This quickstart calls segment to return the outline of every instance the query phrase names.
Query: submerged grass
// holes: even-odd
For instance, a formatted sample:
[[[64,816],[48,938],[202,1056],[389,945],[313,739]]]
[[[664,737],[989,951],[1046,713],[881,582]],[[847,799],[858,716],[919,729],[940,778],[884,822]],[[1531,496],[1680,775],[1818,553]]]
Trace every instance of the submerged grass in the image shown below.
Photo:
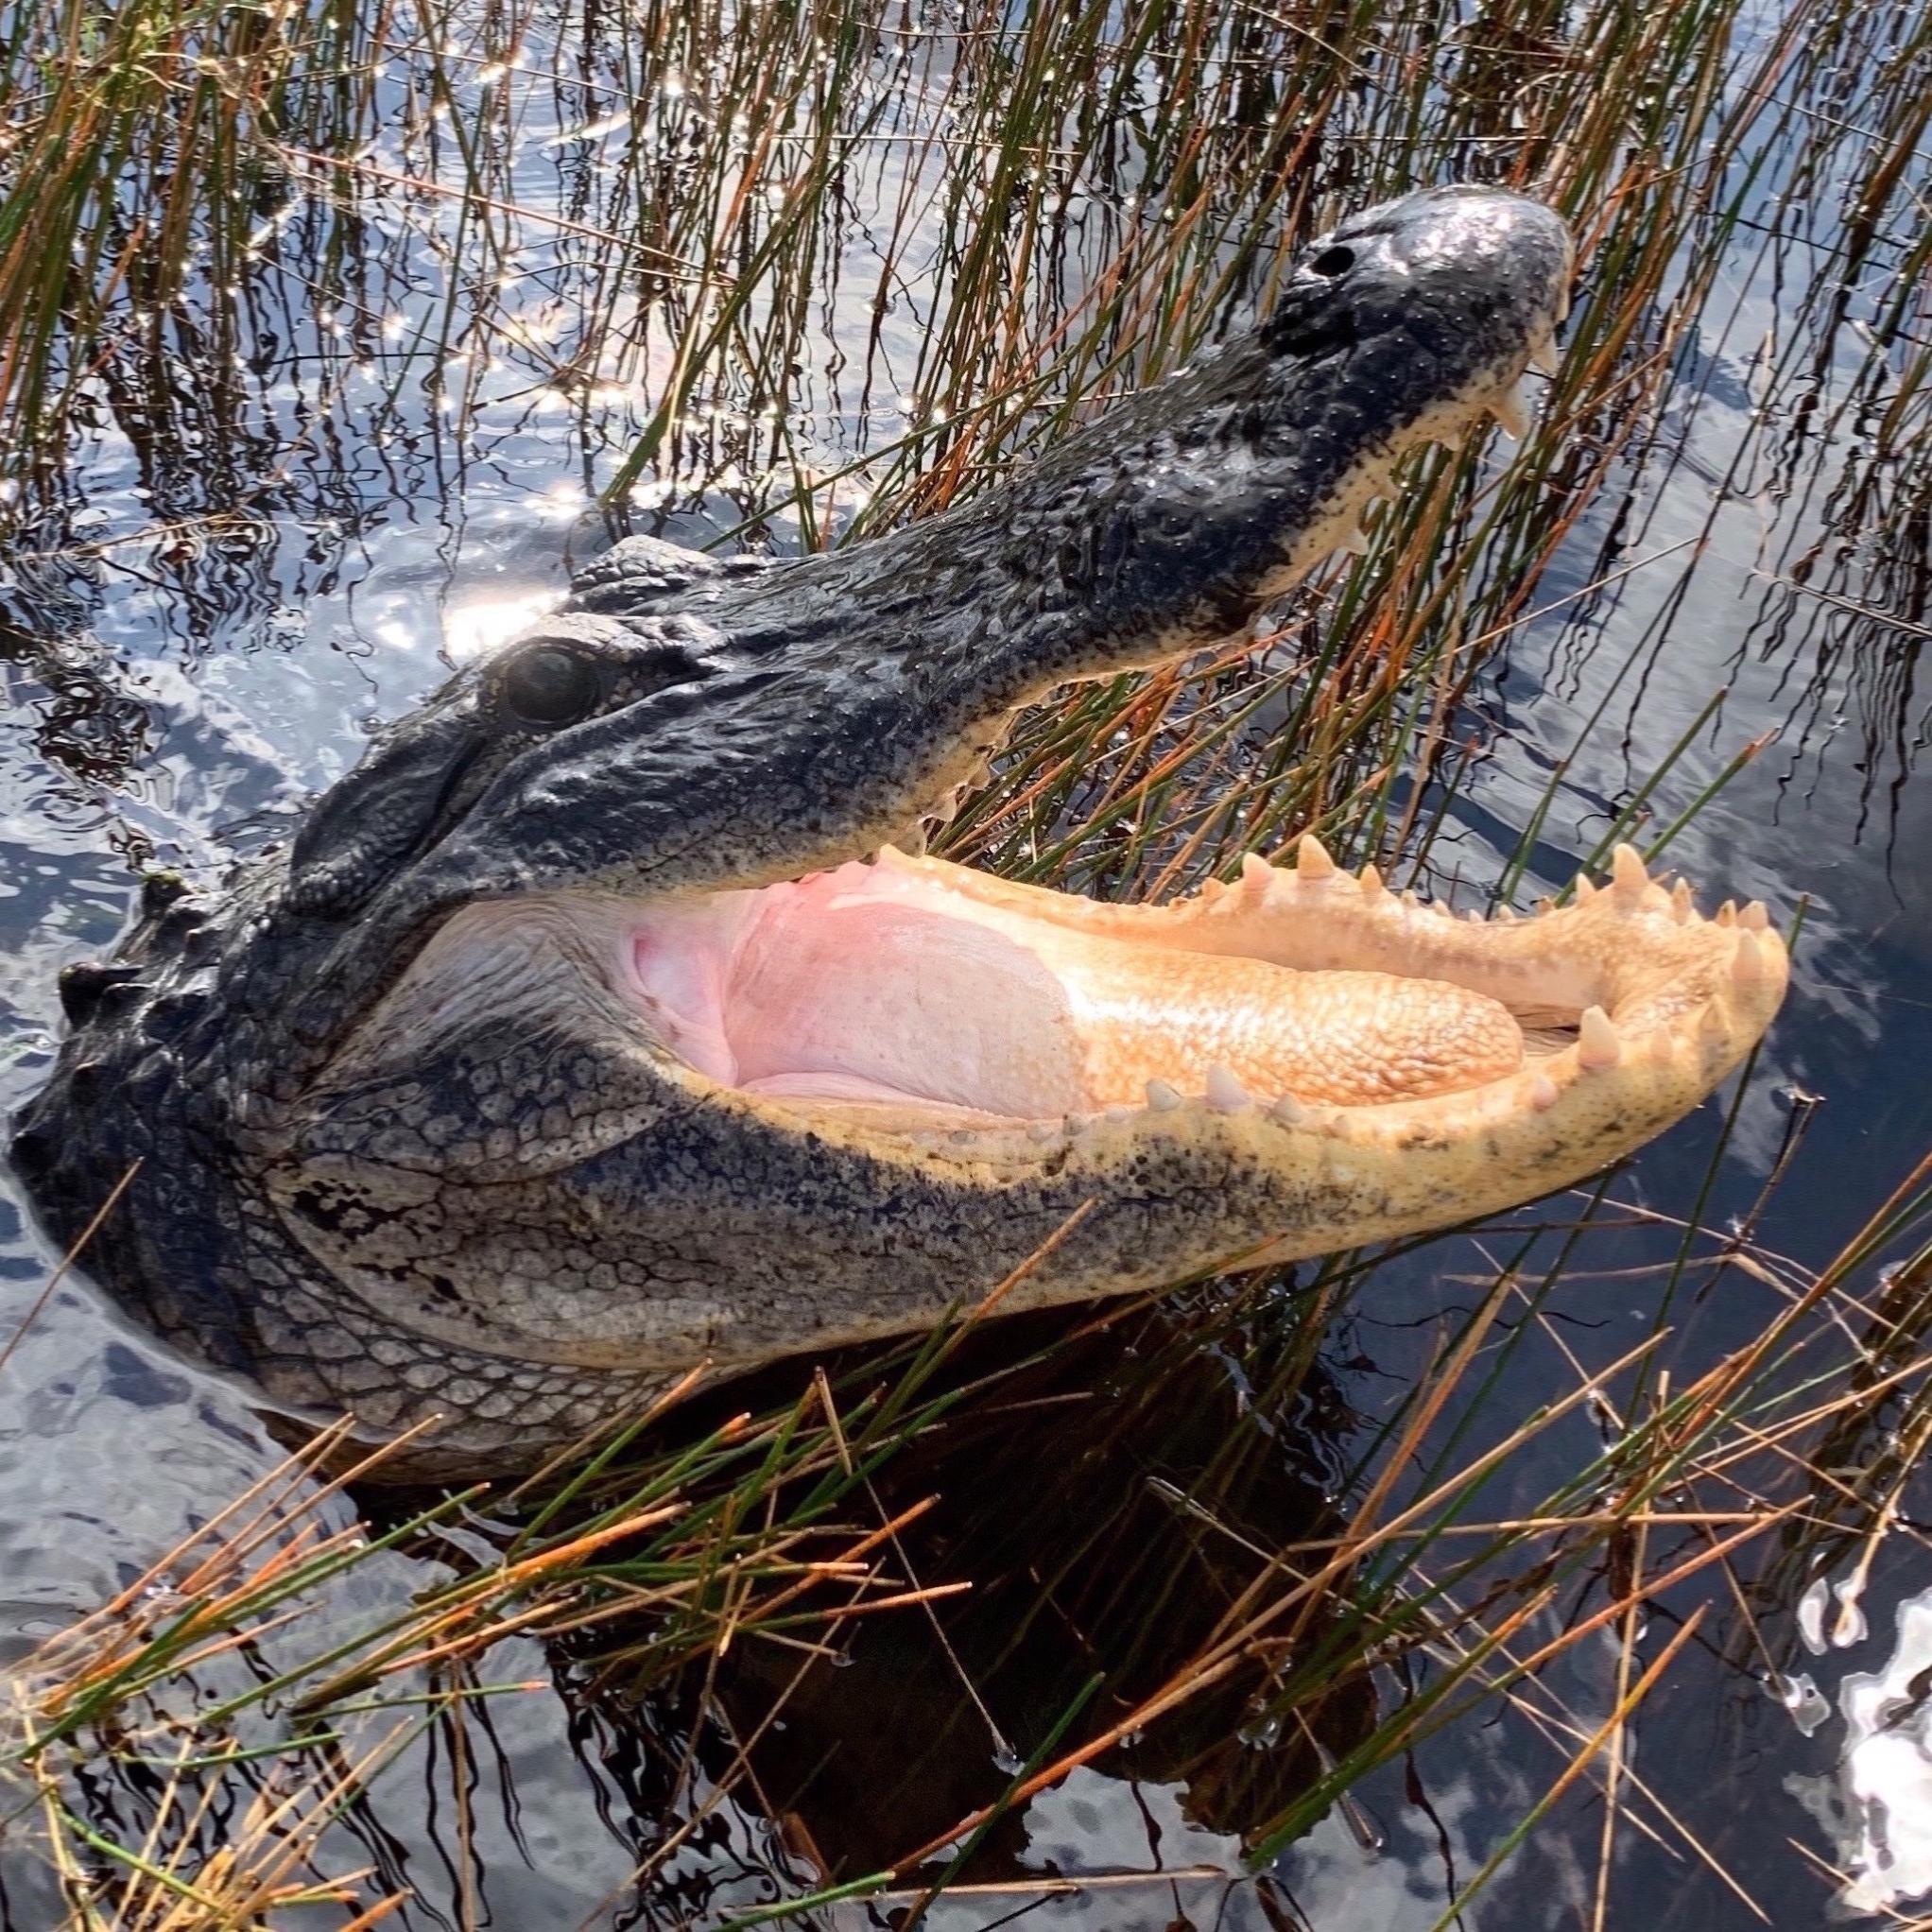
[[[869,0],[587,9],[567,36],[534,4],[58,4],[15,8],[0,61],[0,446],[12,564],[31,585],[132,548],[171,560],[289,507],[364,516],[332,452],[431,447],[450,490],[501,432],[569,434],[603,514],[729,543],[829,545],[943,508],[1262,307],[1298,243],[1341,208],[1454,173],[1525,186],[1571,215],[1588,264],[1539,427],[1506,465],[1487,444],[1416,457],[1369,531],[1251,645],[1042,706],[943,836],[948,852],[1017,876],[1124,897],[1171,891],[1309,829],[1420,889],[1511,899],[1553,880],[1541,855],[1571,781],[1559,762],[1516,846],[1466,879],[1443,835],[1482,761],[1508,742],[1480,674],[1528,632],[1579,636],[1632,573],[1693,570],[1702,537],[1648,533],[1646,487],[1700,454],[1687,432],[1734,317],[1719,298],[1741,257],[1808,262],[1757,352],[1758,388],[1712,497],[1815,495],[1761,566],[1774,642],[1808,604],[1832,612],[1810,680],[1822,704],[1836,658],[1865,650],[1868,734],[1896,724],[1897,633],[1928,621],[1924,189],[1931,26],[1922,9],[1823,0],[1593,8],[1114,0],[912,12]],[[383,1771],[436,1739],[457,1785],[486,1706],[561,1679],[588,1699],[672,1698],[687,1721],[656,1837],[627,1883],[635,1906],[727,1803],[780,1814],[760,1771],[861,1618],[910,1619],[1005,1766],[988,1794],[859,1860],[804,1838],[770,1854],[782,1902],[706,1923],[823,1922],[862,1897],[918,1921],[940,1894],[1043,1896],[1064,1884],[985,1876],[1000,1822],[1074,1768],[1174,1738],[1164,1768],[1237,1817],[1256,1868],[1333,1808],[1369,1844],[1362,1781],[1445,1726],[1509,1708],[1550,1751],[1542,1792],[1442,1914],[1448,1924],[1525,1836],[1580,1788],[1603,1796],[1592,1921],[1605,1924],[1619,1834],[1718,1870],[1627,1751],[1642,1702],[1732,1609],[1735,1665],[1782,1683],[1783,1640],[1761,1628],[1823,1563],[1864,1577],[1932,1427],[1932,1176],[1916,1168],[1832,1262],[1809,1274],[1753,1237],[1595,1194],[1432,1250],[1465,1301],[1398,1400],[1339,1418],[1322,1347],[1416,1251],[1335,1260],[1298,1282],[1112,1309],[985,1357],[978,1316],[742,1413],[636,1426],[505,1496],[446,1495],[372,1533],[319,1441],[16,1669],[5,1761],[81,1927],[372,1926],[409,1900],[353,1848]],[[1724,740],[1720,692],[1602,828],[1660,851],[1759,744]],[[1605,1247],[1658,1304],[1642,1339],[1596,1358],[1548,1313]],[[92,536],[70,457],[112,432],[137,451],[149,522]],[[1751,1346],[1685,1364],[1674,1322],[1720,1279],[1752,1283],[1775,1309]],[[1179,1457],[1171,1419],[1199,1404],[1201,1363],[1226,1364],[1247,1394],[1213,1442]],[[345,1628],[329,1608],[345,1578],[404,1552],[418,1596]],[[1618,1650],[1609,1704],[1574,1709],[1550,1665],[1594,1641]],[[1533,1415],[1496,1412],[1510,1366],[1551,1348],[1570,1376]],[[1868,426],[1806,468],[1806,430],[1771,405],[1803,381],[1831,420]],[[1009,1739],[981,1691],[1017,1669],[1036,1723]],[[1315,1446],[1291,1508],[1263,1480],[1291,1433]],[[1622,678],[1578,727],[1577,751],[1613,730]],[[534,1639],[547,1647],[541,1682],[496,1664]],[[975,1595],[999,1604],[1000,1641],[973,1648]],[[1768,1918],[1746,1873],[1717,1872],[1746,1912]],[[983,1462],[1013,1477],[986,1523]],[[1677,766],[1717,741],[1715,780]],[[1014,1597],[1019,1525],[1035,1581]]]

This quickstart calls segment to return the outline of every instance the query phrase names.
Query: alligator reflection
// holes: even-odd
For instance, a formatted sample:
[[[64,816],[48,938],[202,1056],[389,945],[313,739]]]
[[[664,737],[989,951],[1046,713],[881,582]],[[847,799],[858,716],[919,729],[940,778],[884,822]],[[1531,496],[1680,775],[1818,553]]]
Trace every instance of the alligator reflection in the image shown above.
[[[1090,1323],[989,1402],[972,1404],[885,1466],[874,1488],[888,1517],[929,1495],[938,1501],[898,1538],[901,1573],[925,1586],[969,1580],[968,1593],[849,1623],[834,1658],[754,1639],[733,1645],[710,1674],[694,1670],[670,1695],[630,1708],[612,1683],[591,1693],[625,1742],[606,1761],[642,1818],[678,1811],[687,1754],[707,1784],[725,1780],[743,1739],[756,1799],[804,1872],[835,1883],[904,1862],[1003,1797],[1024,1764],[1055,1760],[1114,1731],[1228,1626],[1241,1596],[1271,1561],[1294,1568],[1293,1544],[1335,1531],[1322,1460],[1344,1418],[1331,1385],[1297,1359],[1275,1401],[1255,1394],[1236,1363],[1293,1354],[1294,1306],[1283,1297],[1277,1337],[1247,1335],[1225,1351],[1184,1344],[1173,1310]],[[1186,1821],[1232,1838],[1279,1814],[1373,1722],[1374,1696],[1366,1673],[1349,1675],[1279,1735],[1262,1710],[1286,1645],[1259,1645],[1235,1672],[1094,1758],[1095,1768],[1136,1782],[1181,1786]],[[1022,1803],[993,1822],[957,1878],[975,1881],[1042,1872]],[[964,1371],[983,1372],[992,1353],[1020,1358],[1074,1316],[1021,1317],[975,1344]],[[595,1665],[581,1659],[567,1674],[578,1685],[597,1682]],[[1313,1623],[1299,1630],[1298,1650],[1320,1640]]]

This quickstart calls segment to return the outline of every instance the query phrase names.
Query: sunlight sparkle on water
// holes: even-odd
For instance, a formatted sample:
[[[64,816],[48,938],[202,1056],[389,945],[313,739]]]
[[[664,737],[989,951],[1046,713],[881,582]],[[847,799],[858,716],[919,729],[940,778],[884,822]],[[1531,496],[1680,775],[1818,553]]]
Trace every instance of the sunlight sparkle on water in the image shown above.
[[[1932,1895],[1932,1716],[1923,1688],[1932,1665],[1932,1590],[1899,1605],[1893,1653],[1879,1670],[1847,1673],[1837,1690],[1845,1736],[1835,1773],[1788,1779],[1785,1787],[1818,1818],[1835,1841],[1834,1862],[1848,1879],[1837,1898],[1850,1911],[1887,1914],[1895,1904]]]
[[[536,588],[527,587],[456,601],[445,608],[442,618],[444,649],[452,661],[461,664],[490,652],[563,602],[564,591],[552,585]]]

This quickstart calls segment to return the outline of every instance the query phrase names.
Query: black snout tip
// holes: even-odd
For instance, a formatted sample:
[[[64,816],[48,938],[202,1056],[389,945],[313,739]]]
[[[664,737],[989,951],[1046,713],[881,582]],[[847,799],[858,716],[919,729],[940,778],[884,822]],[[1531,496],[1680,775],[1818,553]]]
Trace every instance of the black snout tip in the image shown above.
[[[1474,184],[1455,184],[1420,190],[1350,216],[1303,250],[1295,278],[1304,319],[1316,316],[1332,336],[1345,320],[1349,340],[1400,336],[1471,365],[1507,361],[1546,336],[1566,312],[1576,253],[1568,229],[1555,210],[1514,191]]]
[[[1402,257],[1417,269],[1438,260],[1464,262],[1485,260],[1540,267],[1548,273],[1569,275],[1575,252],[1567,226],[1556,212],[1544,204],[1511,191],[1468,184],[1458,184],[1418,192],[1389,205],[1392,239]]]
[[[1452,184],[1417,191],[1354,216],[1310,246],[1303,267],[1310,275],[1338,277],[1360,266],[1375,265],[1423,277],[1440,268],[1482,272],[1549,285],[1566,284],[1574,267],[1574,244],[1563,219],[1547,205],[1512,191],[1475,184]]]

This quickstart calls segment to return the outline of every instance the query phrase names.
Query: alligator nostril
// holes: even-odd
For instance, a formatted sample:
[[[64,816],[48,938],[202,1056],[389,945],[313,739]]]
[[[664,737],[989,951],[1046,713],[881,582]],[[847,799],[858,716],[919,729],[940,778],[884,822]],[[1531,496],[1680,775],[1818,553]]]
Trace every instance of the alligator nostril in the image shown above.
[[[1328,278],[1337,277],[1344,273],[1354,264],[1354,250],[1343,245],[1334,245],[1322,250],[1309,265],[1311,272]]]

